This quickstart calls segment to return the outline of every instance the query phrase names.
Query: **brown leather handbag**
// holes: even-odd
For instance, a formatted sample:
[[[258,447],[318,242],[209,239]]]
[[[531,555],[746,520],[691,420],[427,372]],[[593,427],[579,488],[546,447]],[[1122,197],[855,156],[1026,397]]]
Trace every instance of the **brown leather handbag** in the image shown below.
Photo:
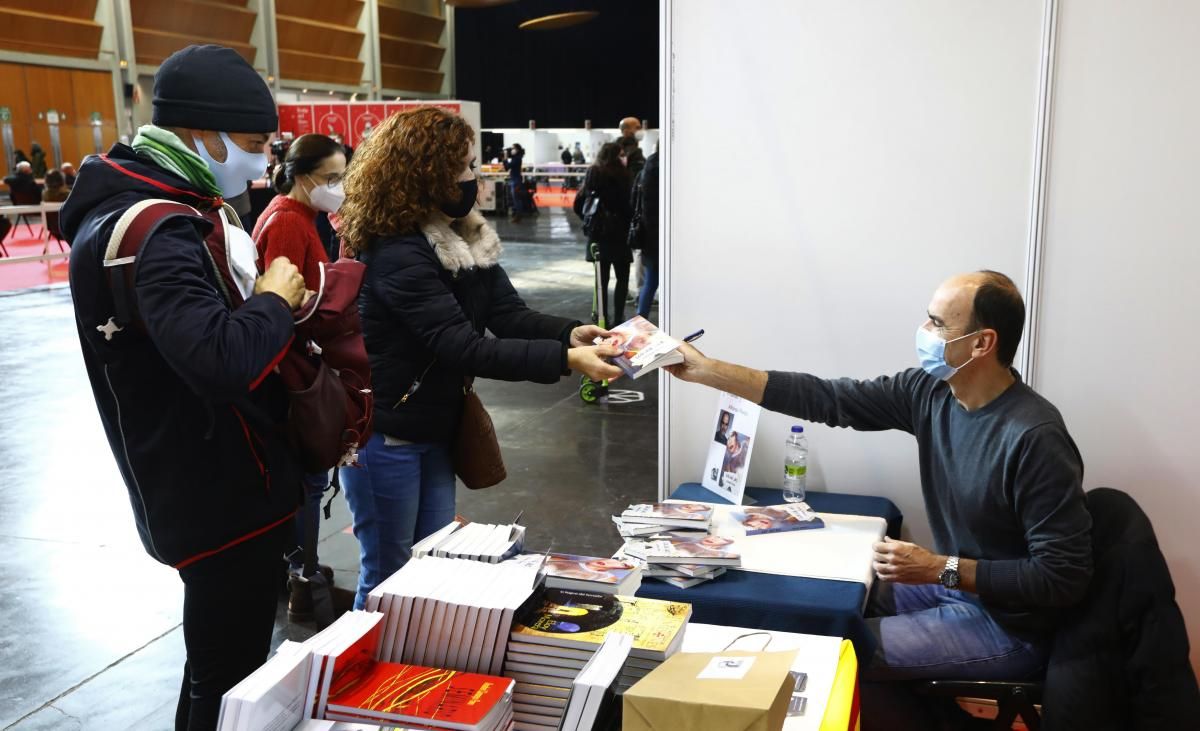
[[[453,446],[453,464],[455,472],[467,488],[475,490],[491,487],[503,481],[507,475],[493,421],[473,387],[473,379],[464,378],[464,400],[459,426]]]

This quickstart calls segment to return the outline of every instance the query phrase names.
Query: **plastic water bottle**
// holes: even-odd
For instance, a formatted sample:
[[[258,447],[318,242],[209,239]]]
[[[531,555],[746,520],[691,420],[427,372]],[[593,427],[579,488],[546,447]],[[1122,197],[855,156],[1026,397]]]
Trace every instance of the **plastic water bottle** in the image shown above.
[[[797,425],[792,427],[785,444],[785,457],[783,491],[784,500],[788,502],[804,502],[806,495],[806,484],[808,453],[808,445],[803,426]]]

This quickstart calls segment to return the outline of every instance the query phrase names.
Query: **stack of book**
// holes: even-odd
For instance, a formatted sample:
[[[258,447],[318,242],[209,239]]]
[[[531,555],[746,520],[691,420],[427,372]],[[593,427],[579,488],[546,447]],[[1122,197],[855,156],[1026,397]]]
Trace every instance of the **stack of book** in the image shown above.
[[[619,702],[616,681],[626,663],[633,644],[633,636],[621,633],[610,633],[605,638],[600,647],[575,678],[560,728],[564,731],[591,731],[615,727],[616,709]]]
[[[567,589],[633,596],[641,585],[641,574],[636,563],[629,559],[594,557],[555,553],[540,554],[522,554],[512,560],[526,564],[539,566],[546,588]]]
[[[512,725],[512,681],[501,677],[405,663],[382,662],[377,656],[383,637],[383,614],[355,611],[344,615],[305,644],[312,652],[306,704],[312,718],[342,722],[399,725],[412,729],[454,729],[458,731],[507,731]]]
[[[429,556],[466,559],[491,563],[498,563],[519,554],[523,549],[526,528],[515,524],[498,525],[466,522],[457,519],[415,544],[412,549],[412,558]]]
[[[494,565],[471,560],[427,557],[410,561],[368,595],[366,610],[382,613],[381,636],[377,657],[387,662],[400,662],[477,673],[498,674],[501,669],[514,613],[532,594],[539,580],[539,567],[508,561]]]
[[[633,539],[626,542],[619,555],[641,562],[643,574],[649,578],[661,579],[681,588],[686,588],[713,579],[725,572],[725,568],[741,566],[741,556],[735,539],[718,535],[708,535],[698,536],[692,533],[667,532],[662,534],[641,539]]]
[[[513,695],[515,726],[519,731],[549,731],[558,727],[567,709],[574,682],[609,634],[629,634],[632,638],[631,649],[616,678],[616,691],[622,692],[646,675],[679,649],[692,610],[689,604],[558,589],[545,589],[532,597],[521,610],[513,627],[505,660],[504,675],[516,681]]]
[[[699,503],[676,502],[672,503],[638,504],[630,506],[613,519],[623,537],[632,538],[657,534],[666,531],[674,531],[706,533],[710,530],[713,516],[713,507]]]
[[[218,720],[218,731],[240,731],[244,729],[263,729],[267,728],[292,729],[307,717],[306,702],[312,659],[311,649],[305,644],[285,641],[268,661],[224,694]]]
[[[743,507],[730,515],[744,528],[746,536],[822,528],[824,524],[823,520],[815,514],[805,501],[772,506]]]

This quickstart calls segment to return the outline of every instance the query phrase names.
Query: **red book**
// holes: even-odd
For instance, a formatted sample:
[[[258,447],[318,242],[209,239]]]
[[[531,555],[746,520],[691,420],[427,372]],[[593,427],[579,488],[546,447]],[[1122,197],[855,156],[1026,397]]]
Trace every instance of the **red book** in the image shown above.
[[[438,728],[474,731],[496,727],[511,703],[512,680],[501,677],[395,663],[375,662],[356,666],[357,672],[345,674],[335,679],[330,688],[327,711],[330,716],[344,714],[402,724],[411,723]]]

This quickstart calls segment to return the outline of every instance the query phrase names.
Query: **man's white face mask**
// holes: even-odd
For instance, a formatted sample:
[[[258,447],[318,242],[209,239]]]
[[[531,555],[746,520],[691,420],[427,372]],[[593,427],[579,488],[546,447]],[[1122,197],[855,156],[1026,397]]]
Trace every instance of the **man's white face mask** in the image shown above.
[[[226,147],[226,160],[222,163],[212,158],[204,144],[202,139],[193,135],[193,140],[198,154],[205,162],[213,173],[224,198],[228,199],[241,194],[247,189],[247,181],[256,180],[263,176],[269,163],[266,153],[250,153],[235,144],[224,131],[218,134]]]

